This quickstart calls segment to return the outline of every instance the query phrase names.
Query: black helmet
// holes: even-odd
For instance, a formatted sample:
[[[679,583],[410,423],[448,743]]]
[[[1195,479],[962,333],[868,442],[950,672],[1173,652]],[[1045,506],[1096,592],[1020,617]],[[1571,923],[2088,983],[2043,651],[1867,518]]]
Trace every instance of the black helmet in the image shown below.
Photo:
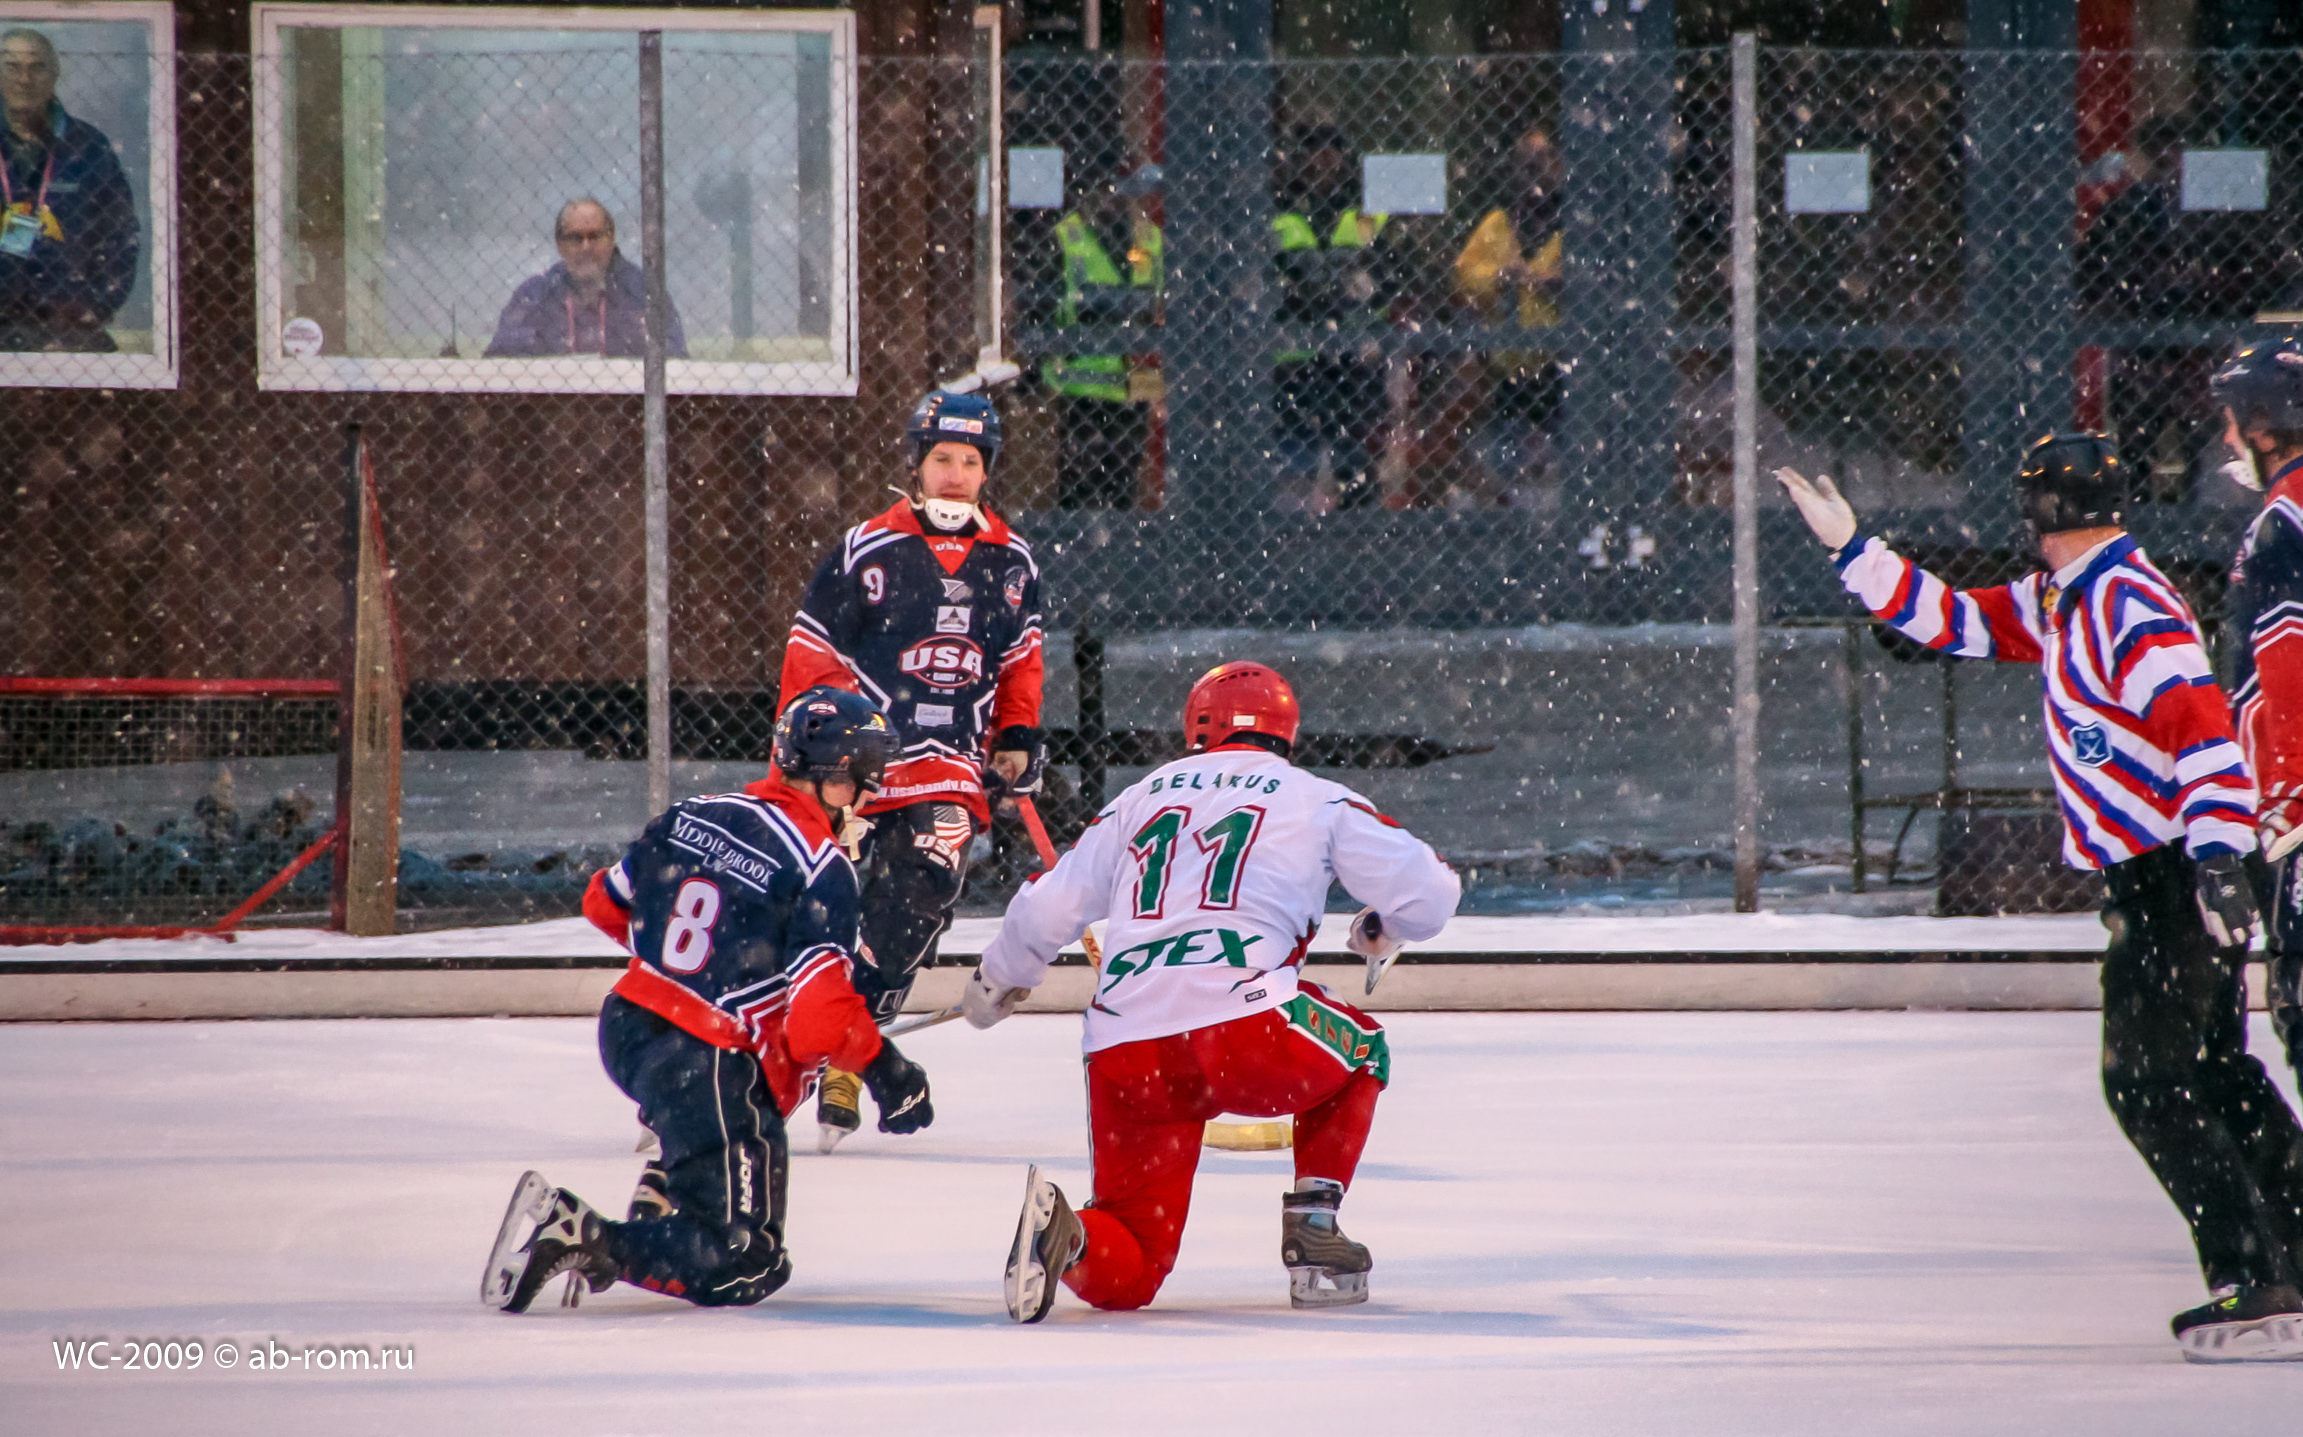
[[[2221,426],[2220,410],[2230,408],[2244,428],[2303,433],[2303,345],[2290,338],[2244,346],[2210,378],[2210,400],[2218,412],[2216,423]]]
[[[900,740],[876,705],[857,693],[820,684],[804,692],[781,714],[774,731],[773,764],[786,778],[822,779],[839,776],[853,777],[862,791],[877,790],[884,770],[900,749]]]
[[[2123,507],[2131,496],[2127,472],[2109,436],[2097,433],[2075,432],[2044,436],[2026,451],[2016,482],[2018,510],[2036,535],[2121,524]]]
[[[915,409],[904,430],[910,468],[916,470],[933,446],[946,441],[970,444],[981,452],[987,476],[995,467],[1002,445],[1000,417],[992,402],[978,394],[956,394],[936,389],[925,396]]]

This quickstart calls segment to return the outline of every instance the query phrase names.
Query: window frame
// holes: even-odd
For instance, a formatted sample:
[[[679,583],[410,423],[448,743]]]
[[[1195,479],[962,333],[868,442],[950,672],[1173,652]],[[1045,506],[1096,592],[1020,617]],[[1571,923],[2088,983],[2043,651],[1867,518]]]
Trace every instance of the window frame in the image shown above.
[[[284,29],[393,28],[598,31],[636,36],[642,31],[822,34],[830,37],[831,227],[829,361],[667,360],[666,391],[679,394],[853,396],[859,391],[856,18],[852,10],[623,9],[395,4],[311,4],[285,0],[260,0],[251,6],[254,71],[256,278],[255,330],[259,389],[277,391],[589,394],[642,393],[643,359],[588,356],[533,358],[365,358],[354,356],[291,357],[283,352],[280,333],[290,318],[283,272],[287,261]]]
[[[149,274],[153,324],[151,353],[0,352],[0,388],[175,389],[180,383],[177,299],[176,72],[175,15],[171,0],[0,0],[0,29],[42,22],[137,23],[145,26],[150,64],[148,119],[149,166],[143,179],[150,222],[141,259]]]

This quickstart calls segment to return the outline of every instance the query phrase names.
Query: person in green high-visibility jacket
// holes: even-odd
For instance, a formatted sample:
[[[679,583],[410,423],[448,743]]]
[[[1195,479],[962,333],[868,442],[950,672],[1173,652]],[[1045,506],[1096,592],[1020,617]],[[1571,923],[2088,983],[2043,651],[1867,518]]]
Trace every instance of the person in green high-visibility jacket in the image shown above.
[[[1271,228],[1282,295],[1277,317],[1282,325],[1309,326],[1317,333],[1363,331],[1363,341],[1344,352],[1320,353],[1298,343],[1283,346],[1272,356],[1283,505],[1319,510],[1358,507],[1378,501],[1373,448],[1386,412],[1381,354],[1373,343],[1395,289],[1390,252],[1380,242],[1390,217],[1362,212],[1352,205],[1360,164],[1337,127],[1324,123],[1298,126],[1280,168],[1284,182]]]
[[[1042,364],[1042,379],[1058,399],[1060,434],[1057,504],[1060,508],[1133,508],[1136,502],[1138,474],[1150,436],[1153,407],[1163,399],[1158,364],[1118,354],[1053,356]],[[1062,296],[1054,317],[1059,325],[1090,324],[1152,325],[1164,290],[1164,235],[1149,211],[1162,183],[1160,167],[1146,163],[1117,183],[1094,186],[1056,225],[1053,236],[1061,254]]]

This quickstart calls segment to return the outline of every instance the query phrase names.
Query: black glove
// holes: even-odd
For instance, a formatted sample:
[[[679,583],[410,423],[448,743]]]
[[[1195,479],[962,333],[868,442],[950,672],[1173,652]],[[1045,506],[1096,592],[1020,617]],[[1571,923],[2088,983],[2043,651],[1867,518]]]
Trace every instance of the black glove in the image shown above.
[[[879,1110],[878,1130],[890,1134],[909,1134],[930,1126],[934,1117],[927,1074],[923,1068],[905,1058],[891,1041],[883,1039],[879,1054],[860,1073]]]
[[[2195,882],[2198,904],[2207,932],[2220,948],[2244,948],[2251,942],[2259,916],[2242,858],[2236,854],[2219,854],[2197,861]]]
[[[996,770],[987,771],[987,779],[998,784],[1001,791],[1009,796],[1028,796],[1038,792],[1047,762],[1047,753],[1042,731],[1038,726],[1010,725],[1000,730],[991,746],[992,752],[1022,751],[1029,756],[1024,772],[1012,780],[996,777]]]

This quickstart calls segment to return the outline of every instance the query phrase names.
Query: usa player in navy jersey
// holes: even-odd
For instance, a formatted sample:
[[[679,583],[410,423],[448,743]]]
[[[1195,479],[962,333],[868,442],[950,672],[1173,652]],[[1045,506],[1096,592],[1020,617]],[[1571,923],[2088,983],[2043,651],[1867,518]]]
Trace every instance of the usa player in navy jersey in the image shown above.
[[[2270,1016],[2298,1076],[2303,1078],[2303,344],[2290,339],[2245,347],[2212,376],[2210,399],[2224,426],[2226,454],[2220,473],[2263,496],[2263,507],[2250,525],[2230,574],[2228,643],[2239,734],[2262,793],[2256,826],[2262,854],[2251,866],[2265,921]]]
[[[778,719],[772,775],[738,793],[686,799],[652,821],[620,862],[597,875],[585,899],[585,914],[634,954],[601,1010],[598,1031],[603,1064],[662,1145],[630,1220],[610,1222],[575,1195],[526,1172],[509,1205],[482,1283],[484,1303],[523,1312],[553,1275],[572,1273],[564,1301],[573,1306],[581,1282],[598,1292],[619,1279],[707,1306],[755,1304],[785,1284],[792,1268],[783,1243],[787,1158],[784,1121],[800,1102],[807,1077],[826,1061],[859,1073],[879,1104],[881,1131],[907,1134],[933,1119],[927,1076],[882,1036],[851,982],[858,942],[857,876],[833,835],[852,807],[870,795],[897,746],[892,729],[868,699],[826,687],[805,692]]]
[[[918,970],[930,964],[962,890],[971,843],[991,822],[990,787],[1015,796],[1035,791],[1045,759],[1041,731],[1042,645],[1038,571],[1030,550],[981,500],[1002,448],[999,414],[982,396],[935,392],[923,399],[905,427],[910,492],[894,506],[849,530],[817,568],[792,627],[782,673],[784,701],[817,684],[858,691],[878,703],[902,740],[880,793],[861,809],[872,826],[861,847],[864,962],[856,986],[882,1023],[898,1013]],[[817,1111],[819,1148],[827,1152],[860,1123],[858,1080],[837,1066],[824,1081]]]
[[[2171,1327],[2188,1361],[2303,1360],[2303,1132],[2261,1064],[2247,1052],[2243,974],[2256,917],[2243,857],[2255,850],[2256,790],[2190,608],[2121,524],[2130,481],[2108,437],[2068,433],[2042,439],[2027,452],[2016,483],[2018,508],[2047,569],[1998,587],[1956,591],[1863,532],[1828,477],[1811,482],[1788,468],[1776,473],[1816,536],[1833,552],[1843,585],[1878,617],[1909,637],[1951,655],[2040,665],[2046,731],[2071,866],[2102,871],[2106,882],[2102,1084],[2118,1123],[2188,1221],[2212,1300],[2176,1315]]]

